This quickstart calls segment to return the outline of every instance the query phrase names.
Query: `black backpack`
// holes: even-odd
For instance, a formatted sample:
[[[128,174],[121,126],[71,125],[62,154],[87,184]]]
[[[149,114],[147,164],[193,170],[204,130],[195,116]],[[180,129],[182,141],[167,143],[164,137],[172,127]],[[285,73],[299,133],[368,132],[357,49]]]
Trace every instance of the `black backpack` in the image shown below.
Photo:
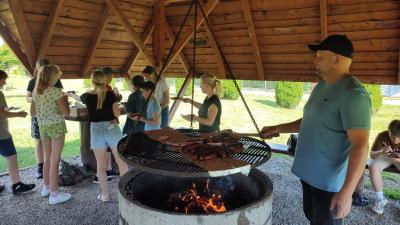
[[[294,155],[295,153],[298,137],[298,134],[291,134],[287,142],[288,148],[288,152],[290,155]]]

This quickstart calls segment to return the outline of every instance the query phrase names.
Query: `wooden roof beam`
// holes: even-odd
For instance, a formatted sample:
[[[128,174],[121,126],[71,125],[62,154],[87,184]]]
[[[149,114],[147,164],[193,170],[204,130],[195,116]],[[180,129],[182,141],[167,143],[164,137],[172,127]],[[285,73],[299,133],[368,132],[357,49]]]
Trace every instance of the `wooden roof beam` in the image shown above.
[[[29,62],[32,67],[36,64],[37,55],[37,51],[31,35],[26,21],[25,18],[23,10],[22,12],[22,7],[19,0],[9,0],[9,4],[12,15],[16,25],[17,30],[21,39],[23,45],[23,49],[27,56]]]
[[[83,77],[87,75],[89,71],[91,65],[92,59],[93,61],[95,51],[97,47],[101,40],[101,37],[105,29],[107,24],[110,17],[110,10],[109,10],[106,5],[103,11],[102,16],[98,25],[97,28],[95,35],[92,41],[86,57],[84,62],[82,66],[81,73],[80,75]]]
[[[129,71],[132,66],[135,62],[139,54],[139,49],[136,47],[135,47],[131,54],[131,55],[126,64],[126,65],[123,70],[122,73],[124,73],[128,74]],[[151,20],[150,24],[146,27],[141,37],[142,40],[144,44],[147,42],[154,30],[154,20]]]
[[[208,39],[209,43],[211,46],[213,50],[217,60],[218,71],[220,76],[227,78],[227,75],[223,59],[221,54],[218,48],[217,43],[210,29],[207,25],[208,24],[204,24],[204,26]]]
[[[194,33],[193,26],[188,26],[183,32],[175,47],[175,48],[172,53],[171,56],[164,66],[166,70],[170,64],[174,61],[175,57],[180,53],[189,40],[190,38],[193,34]],[[209,0],[203,8],[204,8],[204,12],[206,16],[208,16],[216,6],[219,2],[219,0]],[[198,28],[204,21],[204,17],[203,17],[201,12],[199,12],[199,15],[196,22],[196,28]]]
[[[9,29],[0,21],[0,34],[3,39],[12,50],[21,63],[31,76],[33,76],[33,68],[30,64],[28,59],[25,53],[21,50],[20,46],[17,41],[13,38]]]
[[[56,0],[56,5],[51,11],[46,24],[44,32],[43,32],[40,44],[38,55],[38,59],[42,58],[46,55],[48,47],[51,41],[56,25],[57,19],[62,9],[64,2],[64,0]]]
[[[182,65],[184,69],[187,74],[190,73],[191,69],[190,65],[186,57],[183,53],[184,52],[180,52],[178,55],[178,58]],[[172,45],[175,39],[175,35],[172,30],[167,20],[166,22],[165,20],[166,24],[166,30],[167,36]]]
[[[118,20],[128,32],[131,36],[135,44],[139,50],[144,55],[145,59],[149,62],[151,66],[155,66],[155,61],[151,52],[147,50],[142,40],[140,35],[136,32],[131,24],[120,8],[116,0],[106,0],[106,2],[109,7]]]
[[[328,35],[327,24],[327,0],[320,0],[320,18],[321,36],[321,41],[325,39]]]
[[[400,46],[398,51],[399,53],[398,71],[398,82],[396,82],[400,84]]]
[[[249,0],[241,0],[244,16],[248,29],[250,40],[251,43],[254,49],[254,56],[255,58],[258,77],[259,80],[264,80],[266,79],[265,74],[264,67],[262,59],[260,52],[260,49],[256,33],[250,6]]]
[[[154,18],[154,24],[155,24],[154,28],[153,49],[153,53],[155,60],[156,66],[159,71],[162,66],[165,55],[165,24],[166,20],[165,13],[165,0],[160,0],[154,3],[154,14],[153,12]]]

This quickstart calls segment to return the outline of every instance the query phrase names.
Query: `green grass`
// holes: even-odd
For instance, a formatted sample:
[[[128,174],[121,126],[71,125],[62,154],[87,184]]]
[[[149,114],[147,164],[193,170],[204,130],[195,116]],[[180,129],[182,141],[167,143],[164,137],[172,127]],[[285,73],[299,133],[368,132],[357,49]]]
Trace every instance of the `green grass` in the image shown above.
[[[400,200],[400,189],[398,188],[386,187],[388,188],[384,188],[384,195],[388,198],[395,200]]]

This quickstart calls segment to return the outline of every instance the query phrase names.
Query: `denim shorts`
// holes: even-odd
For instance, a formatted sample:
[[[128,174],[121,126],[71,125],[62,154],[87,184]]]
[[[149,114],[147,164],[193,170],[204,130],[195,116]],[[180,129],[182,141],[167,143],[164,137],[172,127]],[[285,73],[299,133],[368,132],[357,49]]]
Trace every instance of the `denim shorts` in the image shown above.
[[[100,122],[91,122],[90,131],[91,138],[90,139],[91,149],[96,150],[109,147],[112,148],[116,148],[120,139],[122,138],[122,133],[120,127],[116,124],[112,123],[109,121],[104,121]]]
[[[0,155],[2,155],[4,157],[8,157],[16,154],[16,150],[14,145],[12,137],[8,139],[0,140]]]

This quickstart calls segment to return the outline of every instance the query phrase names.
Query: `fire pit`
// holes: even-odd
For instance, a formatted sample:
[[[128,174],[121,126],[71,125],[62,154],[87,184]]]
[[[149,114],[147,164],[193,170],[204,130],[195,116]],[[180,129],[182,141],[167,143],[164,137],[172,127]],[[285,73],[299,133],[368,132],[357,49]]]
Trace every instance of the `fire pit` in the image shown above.
[[[240,173],[221,177],[197,177],[193,178],[158,175],[152,173],[142,172],[135,172],[132,170],[122,177],[119,184],[119,193],[118,198],[119,202],[120,224],[155,225],[160,224],[189,225],[196,224],[219,225],[236,224],[241,225],[258,224],[262,225],[271,224],[272,202],[272,184],[269,178],[263,173],[256,169],[252,169],[248,175],[244,175]],[[198,194],[198,199],[203,202],[214,203],[205,210],[198,206],[190,209],[184,209],[189,205],[184,203],[183,198],[190,198],[194,196],[193,190]],[[217,212],[221,209],[221,206],[225,206],[226,212]],[[205,194],[206,196],[199,197],[201,194]],[[218,210],[212,210],[214,206]],[[193,184],[197,187],[193,189]],[[205,201],[205,197],[209,198]]]

